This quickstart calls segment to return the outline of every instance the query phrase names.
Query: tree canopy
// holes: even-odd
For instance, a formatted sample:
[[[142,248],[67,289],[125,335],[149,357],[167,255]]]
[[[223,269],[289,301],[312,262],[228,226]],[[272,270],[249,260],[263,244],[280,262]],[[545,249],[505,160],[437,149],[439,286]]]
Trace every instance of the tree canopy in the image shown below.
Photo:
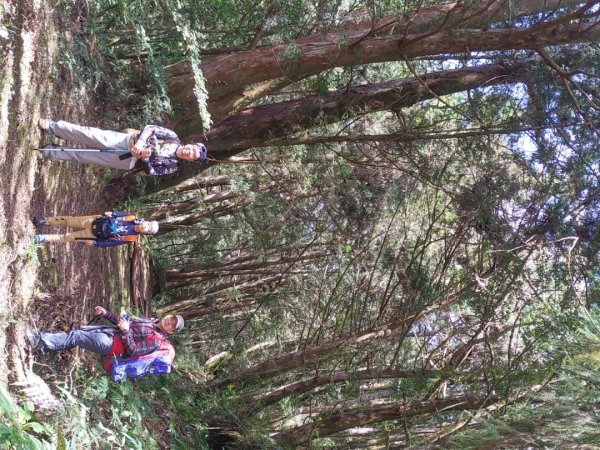
[[[174,113],[166,122],[190,140],[206,140],[213,162],[161,184],[141,205],[172,227],[154,245],[164,267],[161,313],[178,312],[198,322],[193,348],[218,358],[204,367],[209,373],[220,367],[208,388],[239,401],[231,416],[220,416],[220,430],[227,436],[242,419],[267,426],[269,440],[292,447],[318,441],[322,446],[406,446],[416,443],[454,442],[450,436],[471,433],[500,411],[536,401],[556,379],[567,353],[556,346],[576,328],[578,311],[596,304],[598,162],[594,144],[598,133],[598,4],[591,1],[479,2],[388,2],[374,8],[359,2],[326,7],[319,3],[273,4],[255,19],[246,37],[226,44],[205,32],[198,32],[199,59],[170,63],[165,74]],[[200,75],[208,99],[203,104],[194,93]],[[209,112],[213,125],[205,131],[198,109]],[[300,23],[293,12],[300,10],[306,15]],[[235,26],[248,25],[246,15]]]

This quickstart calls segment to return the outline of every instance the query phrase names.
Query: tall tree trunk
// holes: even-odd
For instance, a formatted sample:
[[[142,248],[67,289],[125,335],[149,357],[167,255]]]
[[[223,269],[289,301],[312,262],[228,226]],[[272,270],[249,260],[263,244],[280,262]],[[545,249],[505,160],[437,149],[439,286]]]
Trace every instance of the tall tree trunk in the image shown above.
[[[515,5],[505,0],[492,0],[485,2],[460,2],[418,9],[406,18],[390,17],[374,23],[370,21],[356,24],[351,27],[301,38],[291,45],[283,44],[227,54],[205,59],[202,65],[210,100],[208,105],[215,123],[236,108],[245,106],[242,100],[246,97],[256,100],[266,93],[273,80],[280,79],[295,81],[334,67],[398,60],[436,54],[470,51],[486,51],[525,48],[538,48],[545,45],[587,40],[583,33],[567,34],[545,29],[532,32],[516,29],[501,29],[489,30],[477,28],[520,16],[572,6],[581,3],[575,0],[527,0]],[[183,137],[202,127],[188,118],[198,116],[194,88],[192,65],[186,61],[168,67],[169,83],[169,94],[178,113],[170,123]],[[578,16],[591,7],[587,5]],[[464,30],[469,25],[472,30]]]
[[[213,218],[224,217],[232,214],[237,209],[246,206],[251,200],[243,200],[237,203],[219,205],[209,210],[197,211],[186,214],[177,215],[170,217],[166,217],[161,221],[161,225],[158,234],[163,235],[169,232],[175,231],[184,226],[190,226],[198,223],[207,218]]]
[[[239,274],[245,274],[262,269],[270,267],[294,264],[302,261],[306,261],[323,258],[329,255],[329,253],[321,250],[310,251],[305,252],[300,255],[283,255],[270,257],[266,259],[261,259],[258,257],[250,261],[243,262],[199,270],[186,270],[187,268],[182,268],[170,269],[166,271],[166,280],[170,288],[179,287],[183,285],[194,283],[201,281],[228,276],[235,276]],[[281,273],[286,269],[283,266]]]
[[[445,95],[485,86],[516,82],[532,65],[522,65],[508,66],[495,64],[476,67],[435,72],[418,77],[412,77],[375,84],[358,86],[329,93],[323,96],[310,96],[295,100],[255,107],[246,109],[216,125],[207,135],[211,154],[219,158],[228,157],[250,148],[277,145],[277,139],[288,137],[290,133],[298,132],[326,123],[334,123],[360,113],[390,110],[399,110],[423,101]]]
[[[488,404],[495,402],[498,398],[485,396],[464,396],[442,399],[433,399],[417,402],[412,402],[401,405],[396,404],[383,406],[379,405],[356,412],[349,413],[343,412],[325,416],[320,420],[285,431],[277,433],[272,437],[282,445],[297,446],[310,441],[313,435],[322,438],[346,429],[391,420],[404,419],[426,414],[431,414],[442,411],[455,411],[476,410]]]
[[[312,145],[328,143],[336,143],[349,142],[354,143],[377,142],[402,142],[407,143],[421,141],[428,141],[458,139],[481,136],[493,136],[502,134],[506,135],[522,132],[535,131],[541,129],[541,127],[519,127],[511,125],[481,128],[473,128],[465,130],[431,131],[420,131],[404,130],[388,134],[358,135],[359,134],[345,135],[302,136],[292,137],[278,140],[277,143],[284,146],[301,145]]]
[[[168,202],[157,207],[147,210],[145,214],[148,219],[157,220],[163,220],[167,218],[180,215],[200,207],[236,198],[242,195],[239,191],[231,190],[227,190],[205,195],[198,199],[193,199],[176,202]],[[211,215],[211,210],[203,210],[205,215]],[[220,207],[216,207],[215,210]]]
[[[211,187],[226,186],[231,185],[231,178],[226,175],[218,175],[208,176],[198,175],[198,176],[190,178],[181,183],[170,188],[157,191],[142,198],[145,201],[153,201],[162,196],[172,195],[172,194],[200,189],[206,189]]]
[[[341,372],[324,375],[316,375],[313,377],[270,389],[268,393],[258,397],[255,395],[240,399],[242,403],[247,405],[243,410],[244,413],[249,414],[257,411],[260,409],[280,401],[285,398],[307,392],[318,387],[334,383],[340,383],[349,381],[381,379],[388,378],[427,378],[440,376],[440,371],[430,370],[415,370],[365,369],[352,372]]]
[[[259,377],[263,380],[275,375],[303,367],[308,364],[313,364],[318,362],[343,348],[355,345],[364,345],[375,340],[387,337],[404,329],[424,314],[432,310],[445,307],[454,300],[454,296],[450,295],[446,299],[420,312],[410,316],[403,316],[395,319],[368,332],[361,333],[338,339],[319,345],[300,350],[281,356],[264,361],[223,379],[214,381],[210,386],[215,387],[221,387],[242,382],[246,379]]]
[[[231,300],[223,298],[217,300],[203,301],[203,305],[197,307],[185,309],[185,314],[187,318],[205,317],[214,314],[223,319],[227,319],[233,314],[247,309],[256,307],[258,303],[254,294],[239,297],[234,300]]]
[[[256,291],[276,282],[281,279],[281,274],[271,276],[244,280],[243,282],[235,281],[221,284],[213,287],[201,297],[197,297],[182,299],[160,307],[155,310],[155,314],[159,316],[176,313],[187,317],[192,315],[191,311],[197,311],[199,306],[206,306],[210,301],[213,303],[219,302],[219,300],[226,301],[236,296],[241,297],[255,293]]]
[[[217,124],[207,135],[210,156],[216,159],[226,159],[251,148],[278,145],[278,139],[287,140],[290,134],[297,133],[325,123],[335,123],[354,114],[386,110],[399,110],[432,98],[483,86],[515,82],[532,70],[534,66],[530,63],[508,66],[496,64],[476,67],[435,72],[418,77],[413,77],[335,91],[323,96],[309,96],[301,99],[245,109]],[[203,171],[211,167],[211,163],[200,166],[189,164],[180,171],[178,175],[161,184],[165,186],[177,184],[194,175],[198,170]],[[193,223],[198,219],[192,218],[178,223]],[[192,139],[204,139],[204,135],[194,134]]]

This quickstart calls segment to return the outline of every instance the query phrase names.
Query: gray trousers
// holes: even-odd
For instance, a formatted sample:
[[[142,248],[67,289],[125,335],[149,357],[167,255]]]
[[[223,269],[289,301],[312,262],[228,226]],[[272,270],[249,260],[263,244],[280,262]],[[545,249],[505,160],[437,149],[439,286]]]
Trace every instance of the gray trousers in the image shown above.
[[[108,130],[104,130],[96,128],[76,125],[63,121],[56,122],[49,120],[49,131],[53,134],[65,140],[91,148],[104,149],[129,150],[129,142],[131,138],[130,134]],[[62,151],[58,148],[55,150],[50,149],[44,151],[45,155],[54,159],[75,161],[86,164],[91,164],[106,167],[124,170],[128,170],[132,169],[138,158],[131,158],[124,160],[119,159],[120,153],[86,152],[70,152]]]
[[[87,326],[80,329],[71,331],[67,333],[63,332],[54,333],[40,332],[39,336],[41,340],[39,348],[39,351],[43,353],[63,351],[75,347],[79,347],[86,350],[105,356],[109,354],[112,348],[114,335],[120,335],[119,330],[111,327],[99,326]]]

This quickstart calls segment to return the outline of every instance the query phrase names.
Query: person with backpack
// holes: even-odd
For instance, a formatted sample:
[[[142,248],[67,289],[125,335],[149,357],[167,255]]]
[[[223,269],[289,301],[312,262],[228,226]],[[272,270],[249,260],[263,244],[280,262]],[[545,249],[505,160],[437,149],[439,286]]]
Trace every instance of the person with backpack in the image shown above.
[[[55,242],[67,242],[80,241],[95,247],[109,247],[121,245],[136,241],[140,234],[152,235],[158,233],[159,225],[157,221],[146,221],[126,212],[108,211],[100,215],[76,216],[63,216],[51,217],[37,216],[32,219],[35,226],[53,225],[60,226],[72,226],[81,230],[63,234],[38,234],[34,236],[34,243]]]
[[[149,372],[160,374],[169,373],[172,362],[175,356],[175,351],[171,343],[166,339],[165,334],[169,335],[181,331],[184,327],[184,318],[179,315],[167,315],[161,319],[131,318],[113,313],[100,306],[95,306],[95,316],[108,320],[114,326],[92,325],[84,326],[78,329],[67,332],[35,332],[30,329],[27,334],[27,341],[33,349],[43,354],[68,350],[75,347],[81,348],[103,356],[105,369],[109,372],[113,372],[113,378],[116,382],[129,376],[142,376]]]
[[[148,125],[140,132],[127,133],[101,129],[73,124],[65,121],[55,121],[48,119],[40,119],[38,125],[43,131],[57,136],[67,141],[89,147],[97,151],[70,149],[65,152],[64,147],[48,146],[41,149],[47,157],[62,160],[69,160],[139,173],[151,176],[159,176],[174,173],[179,169],[184,161],[201,162],[207,160],[207,150],[204,144],[198,142],[183,145],[176,133],[169,129],[154,125]]]

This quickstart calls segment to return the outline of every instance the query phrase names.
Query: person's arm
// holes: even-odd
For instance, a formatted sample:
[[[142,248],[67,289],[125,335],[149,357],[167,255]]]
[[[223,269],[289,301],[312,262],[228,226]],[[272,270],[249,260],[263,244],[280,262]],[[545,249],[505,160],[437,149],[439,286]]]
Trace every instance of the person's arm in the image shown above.
[[[154,125],[146,125],[140,135],[136,144],[142,142],[140,143],[145,147],[147,139],[152,135],[154,135],[159,139],[174,139],[179,140],[177,134],[170,129]]]
[[[151,148],[147,147],[145,143],[137,142],[136,143],[132,148],[130,152],[131,156],[134,157],[138,158],[139,160],[146,161],[151,156],[152,152]]]
[[[162,340],[160,335],[156,333],[151,334],[142,339],[136,340],[133,332],[130,330],[128,321],[120,320],[119,325],[122,331],[121,335],[127,356],[136,356],[145,355],[153,352],[160,348]],[[125,326],[122,324],[124,323],[128,324]]]
[[[106,309],[100,306],[96,306],[95,309],[95,314],[103,317],[110,321],[110,322],[114,324],[118,324],[118,323],[121,318],[120,316],[116,314],[106,310]]]
[[[146,175],[151,176],[161,176],[166,175],[177,172],[180,166],[180,160],[176,158],[162,158],[155,160],[141,161],[143,171]]]

